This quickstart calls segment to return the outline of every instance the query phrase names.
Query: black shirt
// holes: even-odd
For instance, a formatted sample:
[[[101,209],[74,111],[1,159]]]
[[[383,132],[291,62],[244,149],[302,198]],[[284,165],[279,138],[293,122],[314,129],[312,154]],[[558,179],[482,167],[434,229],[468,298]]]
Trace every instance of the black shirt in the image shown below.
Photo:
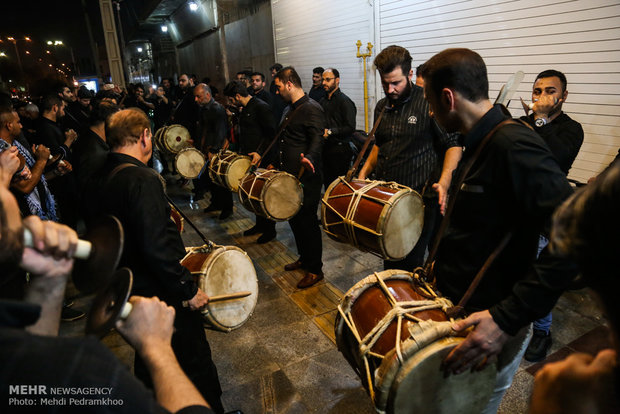
[[[58,123],[41,116],[37,128],[37,132],[33,139],[33,144],[41,144],[49,148],[52,155],[61,154],[63,159],[71,159],[71,153],[68,147],[64,144],[65,140],[65,135],[62,131]]]
[[[239,146],[239,152],[246,155],[250,153],[258,150],[259,146],[266,147],[275,135],[275,124],[271,110],[267,104],[261,100],[254,97],[252,97],[239,115],[239,129],[240,133]]]
[[[92,130],[88,128],[72,146],[73,158],[73,169],[78,181],[78,188],[83,189],[86,184],[95,172],[99,170],[104,164],[110,149],[107,143]]]
[[[327,94],[320,102],[325,114],[327,126],[326,128],[331,130],[331,134],[327,138],[328,141],[349,141],[355,129],[356,123],[356,107],[352,100],[347,96],[338,88],[334,92],[330,98]]]
[[[319,87],[312,86],[308,94],[309,97],[317,102],[320,102],[327,94],[325,90],[324,90],[322,86],[317,86]]]
[[[392,103],[386,98],[381,99],[376,106],[374,120],[376,121],[382,109],[386,107],[380,124],[376,131],[376,144],[379,148],[375,173],[378,180],[393,181],[421,192],[428,180],[438,180],[441,170],[441,163],[446,150],[451,147],[459,146],[458,137],[454,134],[449,135],[442,131],[430,116],[428,103],[424,97],[422,88],[410,83],[410,94],[402,101]]]
[[[458,302],[487,258],[509,231],[513,233],[511,240],[485,275],[468,304],[470,311],[489,309],[495,322],[506,332],[513,335],[522,327],[549,312],[561,294],[572,282],[577,272],[573,264],[551,255],[545,248],[536,260],[539,235],[548,223],[555,208],[572,193],[571,187],[545,143],[536,133],[523,125],[506,125],[498,130],[485,147],[468,174],[457,197],[447,230],[442,237],[434,267],[439,290],[454,302]],[[497,104],[484,115],[464,138],[465,150],[455,176],[459,177],[461,168],[466,164],[485,135],[507,117]]]
[[[325,127],[325,118],[321,106],[315,101],[305,95],[294,103],[287,106],[283,115],[283,123],[290,115],[292,118],[279,138],[279,149],[280,169],[298,177],[301,166],[300,154],[303,153],[305,157],[309,159],[314,166],[316,175],[321,173],[321,156],[323,140],[323,135]],[[303,175],[311,175],[311,171],[305,171]]]
[[[185,92],[184,92],[179,88],[180,95],[178,97],[178,102],[174,110],[172,120],[174,124],[179,124],[185,127],[189,131],[190,135],[194,141],[198,141],[197,128],[197,123],[199,118],[200,108],[196,102],[191,88],[187,88]]]
[[[273,99],[272,96],[269,92],[263,89],[257,93],[253,93],[252,95],[266,103],[271,107]]]
[[[525,121],[534,128],[535,131],[542,137],[557,160],[560,167],[567,175],[579,151],[584,139],[584,133],[581,124],[573,120],[563,112],[552,121],[541,127],[536,127],[535,123],[534,114],[532,114],[528,117],[524,116],[520,118]]]
[[[205,154],[209,152],[217,152],[223,145],[227,135],[227,116],[223,106],[213,99],[205,105],[200,107],[199,124],[199,147]]]

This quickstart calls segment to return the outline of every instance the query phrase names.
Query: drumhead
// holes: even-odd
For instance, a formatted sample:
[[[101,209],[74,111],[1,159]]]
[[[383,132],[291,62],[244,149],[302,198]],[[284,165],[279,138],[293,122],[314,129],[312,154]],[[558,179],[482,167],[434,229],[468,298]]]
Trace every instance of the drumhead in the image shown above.
[[[163,133],[163,141],[166,148],[169,151],[176,154],[181,150],[189,146],[190,135],[188,130],[184,126],[175,124],[167,127],[167,128]]]
[[[180,175],[187,179],[193,179],[198,177],[205,167],[206,161],[205,156],[198,150],[194,148],[185,148],[178,153],[175,158],[175,165],[176,169]]]
[[[237,328],[247,321],[252,314],[257,302],[258,286],[256,272],[251,260],[244,251],[234,246],[219,247],[210,254],[203,268],[203,273],[200,277],[199,286],[208,296],[213,296],[245,291],[250,291],[251,295],[244,298],[208,303],[202,313],[206,319],[213,322],[216,328],[229,331]]]
[[[238,191],[239,185],[241,180],[247,173],[251,165],[251,161],[249,157],[245,156],[239,155],[232,160],[228,168],[226,176],[226,181],[229,189],[235,192]]]
[[[392,260],[398,260],[403,258],[413,250],[421,234],[424,220],[424,208],[422,198],[419,194],[413,191],[406,191],[397,196],[391,207],[386,204],[382,213],[387,215],[384,219],[382,243],[386,256]]]
[[[287,220],[295,216],[302,206],[303,200],[303,192],[300,182],[293,176],[285,172],[278,172],[269,178],[262,191],[262,197],[265,209],[268,214],[276,220],[282,221]]]
[[[416,353],[403,364],[390,387],[386,410],[387,413],[424,413],[453,414],[480,413],[488,402],[493,391],[496,374],[496,368],[494,364],[490,364],[482,371],[474,372],[468,371],[458,375],[451,375],[445,379],[440,367],[442,362],[451,350],[465,339],[458,337],[446,337],[431,344]]]

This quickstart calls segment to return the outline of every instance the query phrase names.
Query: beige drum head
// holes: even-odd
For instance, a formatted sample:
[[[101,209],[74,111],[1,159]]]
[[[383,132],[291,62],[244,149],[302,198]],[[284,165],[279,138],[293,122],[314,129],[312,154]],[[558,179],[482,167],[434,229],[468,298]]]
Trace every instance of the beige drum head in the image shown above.
[[[401,414],[427,413],[446,414],[479,414],[486,405],[493,391],[496,374],[496,368],[494,364],[487,366],[483,371],[473,372],[468,371],[458,375],[451,375],[446,379],[440,369],[441,363],[451,350],[465,339],[456,337],[446,337],[435,342],[419,351],[406,361],[399,371],[390,388],[386,409],[386,413]]]
[[[381,214],[388,214],[384,219],[384,225],[378,227],[383,229],[383,234],[382,243],[386,256],[398,260],[403,258],[413,250],[419,238],[422,231],[424,216],[424,208],[422,198],[418,193],[412,191],[399,194],[390,210],[388,203]]]
[[[252,314],[257,302],[258,286],[256,272],[251,260],[244,251],[234,246],[220,247],[213,251],[205,263],[203,269],[203,273],[200,277],[199,286],[208,296],[213,296],[246,291],[253,292],[250,296],[231,300],[208,303],[203,312],[204,317],[213,324],[215,328],[225,331],[229,331],[240,327]]]
[[[230,164],[226,176],[226,180],[228,188],[234,192],[237,192],[239,187],[240,181],[247,173],[251,165],[251,161],[249,157],[243,156],[238,156],[233,159]]]
[[[276,220],[282,221],[290,219],[300,210],[303,200],[303,191],[299,181],[293,176],[285,172],[279,172],[269,178],[262,191],[263,197],[264,207],[267,213]]]
[[[168,127],[163,133],[163,143],[167,150],[175,154],[181,150],[192,145],[188,142],[191,138],[189,132],[186,128],[181,125],[176,125],[176,124]]]
[[[194,148],[185,148],[178,153],[175,158],[175,165],[176,169],[180,175],[187,179],[193,179],[198,177],[205,166],[206,162],[205,156],[198,150]]]

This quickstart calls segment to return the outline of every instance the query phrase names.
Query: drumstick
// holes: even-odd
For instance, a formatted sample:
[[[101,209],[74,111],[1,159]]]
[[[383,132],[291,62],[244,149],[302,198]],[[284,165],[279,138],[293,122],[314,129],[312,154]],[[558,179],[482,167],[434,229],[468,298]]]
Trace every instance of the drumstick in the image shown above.
[[[239,292],[227,294],[219,295],[209,297],[208,303],[214,302],[223,301],[241,298],[246,297],[252,294],[252,292],[248,291],[243,291]],[[189,301],[183,301],[182,304],[183,307],[189,307]]]

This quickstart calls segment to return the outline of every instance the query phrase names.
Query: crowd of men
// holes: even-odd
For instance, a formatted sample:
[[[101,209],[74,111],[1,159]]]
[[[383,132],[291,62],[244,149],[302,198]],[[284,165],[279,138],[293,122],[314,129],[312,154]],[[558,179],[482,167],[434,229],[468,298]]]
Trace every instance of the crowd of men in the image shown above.
[[[263,73],[240,70],[220,95],[207,78],[198,84],[195,75],[181,74],[175,87],[169,78],[147,94],[143,85],[132,85],[126,93],[108,85],[96,96],[82,87],[75,93],[63,84],[41,97],[37,112],[33,106],[0,101],[0,160],[4,185],[10,188],[15,198],[2,187],[2,259],[10,274],[1,281],[14,298],[24,297],[24,271],[40,274],[27,285],[28,292],[47,282],[63,292],[78,224],[106,213],[118,217],[126,231],[122,264],[134,272],[135,317],[119,324],[119,330],[138,350],[134,374],[155,391],[159,403],[172,412],[186,405],[209,405],[214,412],[223,413],[219,380],[198,312],[209,300],[180,262],[186,249],[170,217],[170,208],[159,175],[149,167],[153,154],[153,130],[167,124],[181,124],[189,130],[194,145],[209,159],[225,148],[250,156],[255,166],[280,170],[297,176],[303,187],[303,205],[289,222],[300,258],[284,267],[284,271],[304,270],[296,287],[305,289],[324,279],[321,234],[317,215],[322,189],[349,169],[354,155],[355,105],[340,89],[340,72],[335,68],[314,68],[311,87],[307,93],[295,68],[274,64],[269,89]],[[515,121],[504,107],[490,102],[486,66],[479,54],[467,49],[446,49],[417,68],[415,83],[411,54],[401,46],[388,46],[374,60],[386,96],[375,107],[376,139],[357,178],[398,182],[422,194],[425,204],[423,233],[413,252],[400,262],[385,262],[385,267],[413,271],[424,266],[433,240],[437,240],[432,276],[441,292],[456,303],[464,296],[481,269],[487,267],[484,277],[464,306],[468,316],[452,326],[467,338],[446,357],[443,370],[454,375],[498,360],[495,391],[484,412],[495,413],[524,355],[531,361],[544,359],[551,343],[549,314],[562,292],[576,286],[577,264],[547,247],[553,211],[574,193],[566,177],[583,141],[583,128],[561,110],[568,96],[566,76],[552,69],[539,74],[533,86],[531,114]],[[193,183],[196,196],[212,193],[206,212],[219,211],[222,221],[233,213],[232,193],[203,175]],[[265,244],[277,237],[274,222],[260,216],[244,235],[260,234],[256,242]],[[172,403],[166,399],[173,376],[192,398]],[[20,340],[40,346],[60,346],[61,342],[18,331]],[[19,244],[21,227],[31,228],[41,248],[24,248]],[[135,390],[136,404],[154,404],[133,379],[120,378]],[[116,367],[96,344],[91,350],[112,368]],[[40,256],[46,266],[33,268],[26,255]],[[85,347],[79,339],[61,346]],[[23,319],[19,328],[32,324],[37,318]],[[543,392],[536,409],[546,409]],[[445,214],[450,216],[443,228],[438,225]],[[139,325],[138,318],[146,318],[148,329]],[[62,294],[42,300],[62,301]],[[50,324],[58,326],[57,311]],[[163,375],[162,365],[173,373]],[[277,139],[272,151],[265,150]]]

